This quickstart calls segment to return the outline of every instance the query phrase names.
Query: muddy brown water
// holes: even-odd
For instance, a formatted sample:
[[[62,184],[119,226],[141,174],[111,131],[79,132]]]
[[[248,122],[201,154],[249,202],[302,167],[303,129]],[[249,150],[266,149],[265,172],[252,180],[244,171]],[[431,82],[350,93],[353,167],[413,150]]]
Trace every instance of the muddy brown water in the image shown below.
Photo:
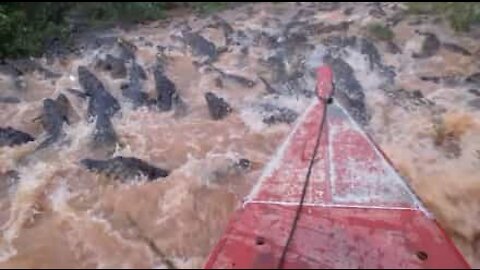
[[[380,68],[372,69],[368,57],[357,48],[344,47],[335,53],[351,67],[365,94],[366,113],[372,116],[365,127],[447,230],[472,265],[479,267],[478,241],[480,212],[478,195],[480,191],[480,108],[474,106],[476,86],[465,82],[465,78],[480,70],[478,41],[468,35],[456,34],[443,23],[424,22],[415,25],[415,18],[405,18],[393,27],[395,44],[402,50],[397,54],[390,53],[386,42],[375,41],[365,29],[372,22],[386,22],[405,8],[399,3],[380,4],[386,15],[372,15],[373,4],[284,3],[280,4],[262,3],[238,7],[218,14],[235,30],[232,44],[226,44],[225,34],[212,17],[178,16],[167,22],[155,22],[129,30],[113,29],[106,35],[119,37],[134,44],[136,60],[148,73],[143,88],[152,97],[156,96],[153,70],[160,60],[164,67],[164,74],[174,82],[185,107],[164,112],[149,108],[134,108],[119,90],[124,79],[112,79],[109,73],[95,68],[95,60],[111,51],[110,47],[88,48],[79,56],[70,56],[48,65],[44,59],[37,59],[46,67],[62,75],[58,78],[47,78],[40,72],[27,73],[20,78],[5,74],[0,77],[1,96],[16,96],[21,103],[0,103],[0,127],[10,126],[28,133],[39,139],[24,145],[0,148],[0,171],[1,175],[0,222],[2,234],[0,245],[0,267],[85,268],[126,267],[130,268],[201,267],[210,250],[221,235],[230,215],[240,204],[294,124],[262,122],[266,113],[259,104],[271,104],[301,114],[312,100],[313,78],[309,72],[319,63],[330,48],[325,41],[330,36],[345,37],[349,36],[366,37],[377,47],[383,66],[391,66],[396,75],[393,82],[387,83]],[[171,171],[168,177],[149,182],[142,179],[128,179],[122,182],[86,170],[79,162],[83,158],[98,158],[106,156],[104,150],[92,148],[91,139],[94,126],[87,119],[87,102],[67,91],[68,88],[80,89],[76,70],[81,64],[90,68],[122,106],[121,113],[111,118],[119,140],[111,155],[133,156]],[[33,120],[40,114],[43,98],[54,98],[63,92],[72,103],[71,124],[64,126],[66,136],[58,143],[41,151],[33,151],[44,135],[41,123]],[[187,25],[220,48],[226,48],[211,65],[225,73],[241,76],[254,82],[252,86],[222,75],[203,64],[205,57],[196,55],[178,37]],[[441,46],[430,58],[414,58],[414,54],[421,51],[424,38],[418,31],[434,33],[441,42],[455,43],[469,51],[472,55],[463,55]],[[232,108],[232,113],[220,120],[211,119],[204,96],[209,91],[225,99]],[[293,21],[311,25],[306,42],[299,39],[288,45],[281,45],[288,24]],[[250,160],[249,169],[241,171],[235,170],[233,164],[243,158]],[[283,71],[267,60],[283,53]],[[300,71],[304,78],[282,82],[282,76],[292,76]],[[339,26],[324,31],[324,25],[336,25],[350,21],[348,30]],[[7,171],[18,171],[18,180],[8,180]],[[437,81],[421,80],[421,76],[437,77]],[[274,93],[262,83],[261,77],[270,83]],[[299,27],[291,26],[291,32],[301,32]],[[413,94],[418,89],[423,97]],[[353,7],[353,12],[343,12]]]

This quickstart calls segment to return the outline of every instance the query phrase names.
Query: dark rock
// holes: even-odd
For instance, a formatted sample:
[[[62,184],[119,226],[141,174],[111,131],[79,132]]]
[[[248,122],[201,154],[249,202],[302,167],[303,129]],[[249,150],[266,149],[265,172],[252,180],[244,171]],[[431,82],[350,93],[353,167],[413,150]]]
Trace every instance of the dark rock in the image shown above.
[[[277,47],[278,46],[277,37],[269,35],[268,33],[264,32],[260,32],[256,33],[253,39],[253,45],[257,46],[261,46],[266,47],[272,49]]]
[[[444,43],[442,44],[443,48],[444,48],[450,51],[461,54],[465,56],[472,56],[472,52],[471,54],[469,51],[462,47],[456,44],[450,43]]]
[[[343,13],[348,16],[352,14],[353,14],[354,8],[355,7],[348,7],[350,8],[346,8]]]
[[[255,82],[242,76],[225,72],[213,66],[210,66],[211,69],[219,73],[224,79],[233,81],[239,84],[243,87],[251,88],[255,86],[256,84]]]
[[[342,48],[347,47],[351,47],[356,46],[357,42],[357,37],[353,36],[346,36],[348,37],[340,36],[329,36],[322,42],[327,46],[333,46]]]
[[[95,120],[95,129],[93,135],[93,147],[96,148],[104,147],[105,148],[111,148],[115,147],[117,140],[117,136],[111,120],[109,116],[105,114],[98,114]]]
[[[402,52],[402,51],[398,45],[391,41],[387,42],[387,50],[389,53],[396,54],[401,54]]]
[[[109,72],[113,79],[125,78],[127,75],[127,71],[125,63],[122,59],[118,58],[115,57],[109,54],[108,54],[105,59],[100,59],[97,63],[96,67]]]
[[[244,55],[248,55],[249,51],[249,48],[245,46],[246,47],[241,47],[243,48],[239,51]]]
[[[13,170],[9,170],[4,172],[0,172],[0,196],[4,196],[10,192],[14,193],[13,192],[12,188],[15,188],[18,183],[20,179],[20,176],[18,171]]]
[[[480,98],[476,98],[474,99],[469,101],[468,104],[471,107],[476,109],[480,109]]]
[[[72,88],[68,88],[67,91],[72,94],[80,98],[84,99],[88,98],[88,95],[81,91],[77,89]]]
[[[157,101],[157,107],[162,111],[167,111],[171,110],[174,98],[177,93],[176,88],[174,84],[170,79],[166,77],[160,69],[156,68],[154,71],[155,85],[157,96],[156,103]]]
[[[477,84],[480,85],[480,72],[479,72],[472,74],[466,78],[466,82],[469,83]]]
[[[317,10],[322,11],[332,11],[336,10],[340,7],[340,3],[338,2],[320,2],[316,3],[317,7]]]
[[[30,142],[35,140],[30,134],[8,127],[4,128],[0,127],[0,147],[7,146],[14,146],[19,145]]]
[[[147,74],[143,68],[142,66],[135,62],[132,63],[132,68],[131,72],[137,77],[140,79],[145,80],[147,79]]]
[[[174,116],[178,118],[179,117],[183,117],[187,115],[188,113],[188,106],[183,100],[180,96],[176,95],[173,101],[174,109]]]
[[[262,109],[263,119],[261,120],[265,123],[269,125],[272,125],[280,123],[285,123],[289,124],[293,122],[297,119],[298,115],[298,113],[291,109],[287,108],[279,107],[275,105],[271,104],[263,104],[260,106]]]
[[[391,91],[387,91],[387,96],[390,97],[394,104],[403,108],[407,110],[412,110],[416,108],[422,108],[426,106],[431,106],[435,105],[434,102],[424,97],[423,93],[419,90],[409,91],[402,89],[398,89]]]
[[[439,40],[435,34],[431,33],[424,33],[421,35],[425,35],[426,37],[422,45],[422,47],[421,52],[417,53],[414,53],[413,56],[415,58],[428,58],[436,54],[439,49],[441,44]]]
[[[375,2],[373,8],[369,10],[369,15],[370,15],[376,18],[380,18],[386,16],[386,13],[381,6],[381,3],[377,2]]]
[[[395,13],[392,17],[391,17],[387,19],[387,26],[389,26],[391,28],[395,26],[403,20],[408,15],[403,11]]]
[[[235,163],[235,167],[240,170],[244,170],[243,171],[250,169],[251,165],[251,161],[245,158],[241,158]]]
[[[370,65],[370,69],[373,70],[375,66],[381,66],[382,64],[381,56],[378,50],[374,44],[366,39],[361,38],[360,43],[360,49],[361,53],[367,56],[369,60]]]
[[[61,74],[56,73],[46,68],[35,60],[25,58],[23,59],[9,60],[5,60],[6,64],[13,68],[15,70],[16,76],[24,75],[29,73],[38,72],[42,74],[48,79],[61,77]]]
[[[215,86],[218,88],[222,88],[224,87],[222,79],[220,77],[216,77],[218,78],[215,78]]]
[[[42,126],[45,131],[47,135],[46,139],[40,143],[37,149],[42,149],[47,147],[53,144],[59,140],[63,135],[63,123],[69,123],[68,117],[69,103],[68,99],[62,94],[54,100],[48,98],[43,101],[43,109],[42,114],[40,117]]]
[[[207,104],[210,115],[214,120],[218,120],[222,119],[228,115],[232,112],[232,109],[230,105],[222,98],[217,96],[213,93],[208,91],[205,95],[205,99]]]
[[[458,86],[464,83],[463,78],[456,76],[451,75],[449,76],[420,76],[420,79],[424,81],[427,81],[432,82],[437,84],[440,83],[450,86]]]
[[[129,82],[121,86],[122,95],[129,99],[135,107],[143,106],[149,103],[149,97],[147,93],[143,92],[143,85],[142,80],[146,80],[146,74],[142,67],[135,62],[134,62],[129,69]]]
[[[264,84],[267,92],[270,93],[276,93],[277,91],[270,85],[266,79],[260,76],[259,77],[259,78]]]
[[[232,36],[234,32],[234,29],[232,28],[230,24],[229,24],[222,18],[220,16],[214,15],[213,18],[216,22],[216,26],[219,26],[222,30],[224,34],[224,35],[226,46],[229,46],[232,42]]]
[[[351,22],[343,22],[341,23],[332,25],[330,24],[325,25],[324,23],[319,23],[312,25],[308,25],[305,29],[309,35],[315,35],[328,34],[337,31],[344,31],[342,32],[348,31]]]
[[[334,73],[335,93],[335,98],[345,106],[355,120],[364,125],[369,124],[370,116],[367,112],[365,102],[365,95],[362,87],[355,76],[355,72],[350,65],[340,58],[338,58],[327,55],[323,60],[330,65]]]
[[[111,177],[115,179],[126,180],[133,180],[138,177],[147,177],[147,179],[151,181],[159,178],[163,178],[169,176],[169,171],[159,168],[148,163],[138,158],[118,156],[111,159],[103,160],[85,159],[81,160],[81,164],[87,168],[88,170],[106,175],[107,177]]]
[[[434,145],[438,148],[443,151],[446,157],[451,159],[460,157],[462,152],[461,150],[462,150],[460,146],[459,138],[451,134],[445,134],[447,135],[439,136],[435,138]]]
[[[432,82],[437,84],[440,83],[441,79],[440,77],[436,76],[420,76],[420,79],[423,81],[427,81]]]
[[[212,60],[216,59],[217,55],[217,51],[215,45],[200,35],[196,33],[190,33],[186,32],[188,33],[183,33],[183,41],[191,48],[194,55],[197,56],[206,56],[210,59],[208,60]]]
[[[119,58],[125,61],[131,60],[135,60],[136,56],[135,55],[137,48],[134,44],[128,41],[122,39],[117,42],[119,53]]]
[[[271,69],[273,73],[273,78],[272,78],[274,82],[284,82],[288,76],[287,72],[286,61],[286,57],[283,53],[279,52],[278,52],[274,55],[269,57],[266,62],[267,64]]]
[[[109,116],[113,116],[113,115],[120,110],[120,105],[116,99],[107,91],[101,81],[94,75],[84,66],[78,66],[78,79],[80,84],[85,91],[85,93],[89,98],[88,115],[92,117],[102,114]]]
[[[223,73],[225,79],[231,80],[239,84],[244,87],[251,88],[255,86],[256,84],[255,82],[242,76],[237,75],[228,73]]]
[[[476,96],[480,97],[480,90],[476,89],[469,89],[468,92]]]
[[[10,104],[16,103],[20,103],[21,101],[20,99],[16,97],[7,96],[5,97],[0,97],[0,103],[12,103]]]

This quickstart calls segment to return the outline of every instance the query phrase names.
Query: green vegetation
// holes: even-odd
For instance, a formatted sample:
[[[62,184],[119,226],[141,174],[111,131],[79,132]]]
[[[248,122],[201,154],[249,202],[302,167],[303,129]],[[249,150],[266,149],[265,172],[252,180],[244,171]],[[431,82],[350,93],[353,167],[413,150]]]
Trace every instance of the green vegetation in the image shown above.
[[[408,2],[408,9],[411,14],[436,14],[440,15],[448,20],[452,28],[457,31],[469,31],[472,25],[480,22],[480,3],[472,2]]]
[[[190,2],[190,3],[194,9],[195,10],[203,14],[206,14],[219,11],[227,7],[227,2]]]
[[[188,8],[204,14],[214,12],[227,7],[227,2],[5,2],[0,4],[0,59],[40,55],[52,40],[68,41],[71,34],[72,18],[78,19],[87,25],[102,25],[116,23],[135,23],[164,18],[169,10],[175,8]]]
[[[368,30],[371,35],[375,38],[379,40],[385,41],[389,41],[393,39],[394,35],[394,33],[387,27],[379,23],[373,23],[368,26]]]

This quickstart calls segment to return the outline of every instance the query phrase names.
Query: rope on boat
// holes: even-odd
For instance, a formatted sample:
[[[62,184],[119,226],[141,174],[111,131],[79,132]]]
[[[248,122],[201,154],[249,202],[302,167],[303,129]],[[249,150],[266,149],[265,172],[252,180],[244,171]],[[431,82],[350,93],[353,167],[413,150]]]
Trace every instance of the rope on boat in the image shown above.
[[[327,113],[327,106],[332,103],[332,93],[329,97],[324,97],[318,96],[319,100],[323,103],[322,110],[323,110],[322,117],[319,127],[319,131],[316,140],[313,153],[309,163],[308,169],[304,183],[301,196],[300,202],[295,213],[292,225],[281,255],[277,269],[283,269],[285,261],[288,248],[293,238],[300,216],[301,211],[302,211],[311,174],[313,166],[315,162],[318,149],[323,134],[324,126],[326,125]],[[333,87],[334,90],[334,84]]]

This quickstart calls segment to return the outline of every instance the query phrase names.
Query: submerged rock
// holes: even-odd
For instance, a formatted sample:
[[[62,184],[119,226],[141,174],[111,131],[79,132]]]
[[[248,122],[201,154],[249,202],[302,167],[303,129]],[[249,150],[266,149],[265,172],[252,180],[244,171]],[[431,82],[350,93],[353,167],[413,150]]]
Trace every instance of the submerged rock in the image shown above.
[[[88,113],[90,117],[93,117],[101,114],[105,114],[109,116],[113,116],[117,112],[120,110],[120,105],[118,101],[108,92],[100,80],[84,66],[80,66],[78,69],[78,79],[80,84],[84,90],[89,99]]]
[[[214,60],[217,56],[217,50],[214,44],[206,39],[202,36],[196,33],[184,32],[183,35],[182,40],[190,47],[192,51],[195,56],[204,56],[208,57],[209,60]]]
[[[224,118],[232,112],[232,108],[231,107],[224,99],[217,96],[213,93],[208,91],[205,95],[205,99],[207,103],[208,109],[211,117],[215,120],[219,120]]]
[[[298,113],[291,109],[283,107],[279,107],[275,105],[271,104],[267,103],[269,104],[262,104],[261,106],[263,118],[262,121],[267,124],[270,125],[281,123],[285,123],[289,124],[293,122],[297,119],[298,115]]]
[[[7,146],[14,146],[19,145],[30,142],[35,140],[31,135],[25,132],[11,128],[12,127],[5,127],[7,128],[0,127],[0,147]]]
[[[69,102],[65,95],[61,94],[54,100],[48,98],[43,101],[43,109],[42,114],[40,117],[42,125],[48,137],[36,148],[41,149],[49,146],[58,141],[63,134],[63,123],[69,123],[68,116]]]
[[[19,103],[22,101],[19,98],[10,96],[0,96],[0,103],[8,103],[12,104],[15,103]]]
[[[478,72],[473,74],[472,74],[466,78],[466,82],[469,83],[480,85],[480,72]]]
[[[81,164],[89,170],[98,173],[106,175],[107,177],[111,177],[115,179],[126,180],[132,180],[138,177],[145,177],[149,180],[154,180],[158,178],[168,177],[169,171],[159,168],[148,163],[140,159],[133,157],[128,157],[118,156],[111,159],[104,160],[86,159],[81,160]]]
[[[456,44],[452,43],[444,43],[443,42],[442,47],[450,51],[461,54],[465,56],[472,56],[472,53],[467,50],[464,48]]]
[[[350,65],[340,58],[329,56],[325,56],[324,61],[330,65],[334,74],[335,92],[335,96],[347,109],[354,119],[363,125],[369,124],[370,116],[366,109],[365,100],[365,95],[362,87],[356,77],[353,69]]]
[[[115,57],[110,54],[108,54],[105,59],[101,59],[97,62],[96,67],[101,69],[110,73],[111,77],[114,79],[125,78],[127,75],[127,71],[125,63],[122,59],[118,58]]]
[[[141,66],[134,62],[129,69],[129,81],[121,86],[122,95],[129,99],[135,107],[146,105],[150,103],[149,95],[143,91],[143,80],[146,80],[146,74]]]
[[[414,53],[413,56],[415,58],[428,58],[436,54],[439,49],[441,44],[439,40],[435,34],[431,33],[424,33],[422,34],[426,36],[423,42],[421,50],[419,53]]]
[[[157,93],[157,97],[156,102],[158,108],[162,111],[167,111],[171,110],[175,97],[177,93],[175,84],[167,77],[165,76],[160,68],[156,68],[154,71],[155,84],[155,88]]]

